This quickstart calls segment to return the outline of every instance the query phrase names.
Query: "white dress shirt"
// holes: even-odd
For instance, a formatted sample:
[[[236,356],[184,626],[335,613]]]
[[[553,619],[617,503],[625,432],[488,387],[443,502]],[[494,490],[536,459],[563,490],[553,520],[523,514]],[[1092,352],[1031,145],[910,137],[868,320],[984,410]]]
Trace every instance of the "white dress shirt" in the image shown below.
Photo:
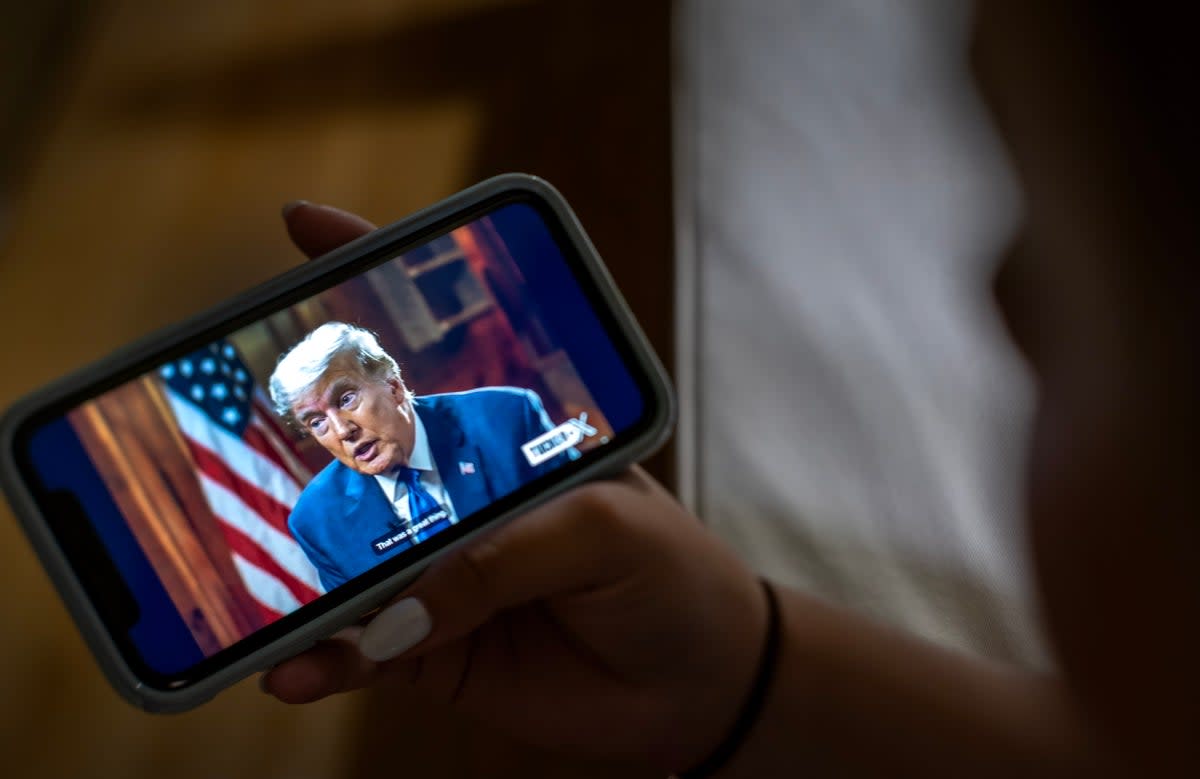
[[[419,415],[414,414],[415,442],[407,466],[420,472],[420,481],[427,491],[447,510],[451,524],[457,523],[458,518],[449,495],[440,477],[433,459],[426,432]],[[379,474],[374,477],[388,499],[403,525],[407,527],[412,519],[409,503],[407,486],[393,471],[386,474]]]

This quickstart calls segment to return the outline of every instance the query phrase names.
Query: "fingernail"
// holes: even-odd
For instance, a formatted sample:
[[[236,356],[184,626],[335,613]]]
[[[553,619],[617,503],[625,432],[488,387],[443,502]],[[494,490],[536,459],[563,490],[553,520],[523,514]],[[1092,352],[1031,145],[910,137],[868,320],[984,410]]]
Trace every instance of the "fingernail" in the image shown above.
[[[296,209],[302,206],[309,205],[308,201],[301,199],[293,200],[286,203],[282,206],[282,215],[285,219]]]
[[[410,597],[403,599],[381,611],[363,631],[358,644],[360,652],[369,659],[380,662],[393,658],[417,644],[429,635],[433,623],[428,612],[419,600]]]

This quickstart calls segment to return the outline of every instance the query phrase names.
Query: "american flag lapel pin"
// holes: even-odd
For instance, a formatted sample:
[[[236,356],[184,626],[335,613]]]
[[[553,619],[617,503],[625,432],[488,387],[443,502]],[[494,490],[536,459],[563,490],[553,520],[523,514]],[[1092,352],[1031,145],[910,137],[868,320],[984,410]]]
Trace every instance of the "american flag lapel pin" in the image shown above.
[[[460,461],[459,464],[460,475],[473,475],[476,471],[476,466],[473,462]]]

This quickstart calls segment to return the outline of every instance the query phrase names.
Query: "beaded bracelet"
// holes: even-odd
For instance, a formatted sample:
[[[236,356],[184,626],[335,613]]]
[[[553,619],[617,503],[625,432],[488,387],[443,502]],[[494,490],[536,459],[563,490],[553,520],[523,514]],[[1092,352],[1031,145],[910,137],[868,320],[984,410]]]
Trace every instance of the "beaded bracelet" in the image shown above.
[[[781,621],[777,596],[771,584],[766,579],[759,579],[767,598],[768,614],[766,638],[753,683],[735,720],[727,734],[710,755],[693,768],[677,774],[677,779],[705,779],[711,776],[729,760],[741,746],[762,713],[768,689],[775,675],[781,639]]]

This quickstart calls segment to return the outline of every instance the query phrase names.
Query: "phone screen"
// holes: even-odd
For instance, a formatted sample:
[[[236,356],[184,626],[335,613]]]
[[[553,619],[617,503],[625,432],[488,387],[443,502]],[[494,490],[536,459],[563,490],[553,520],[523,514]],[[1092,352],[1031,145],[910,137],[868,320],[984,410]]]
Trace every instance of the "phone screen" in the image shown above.
[[[111,386],[56,410],[24,436],[24,464],[48,515],[61,504],[53,530],[75,568],[111,569],[120,586],[97,576],[93,602],[138,674],[170,687],[232,652],[243,655],[325,609],[450,542],[536,492],[544,483],[586,463],[590,454],[646,424],[644,381],[612,336],[613,326],[551,216],[535,201],[508,199],[381,257],[370,258],[324,288],[270,304],[268,310],[167,353]]]

